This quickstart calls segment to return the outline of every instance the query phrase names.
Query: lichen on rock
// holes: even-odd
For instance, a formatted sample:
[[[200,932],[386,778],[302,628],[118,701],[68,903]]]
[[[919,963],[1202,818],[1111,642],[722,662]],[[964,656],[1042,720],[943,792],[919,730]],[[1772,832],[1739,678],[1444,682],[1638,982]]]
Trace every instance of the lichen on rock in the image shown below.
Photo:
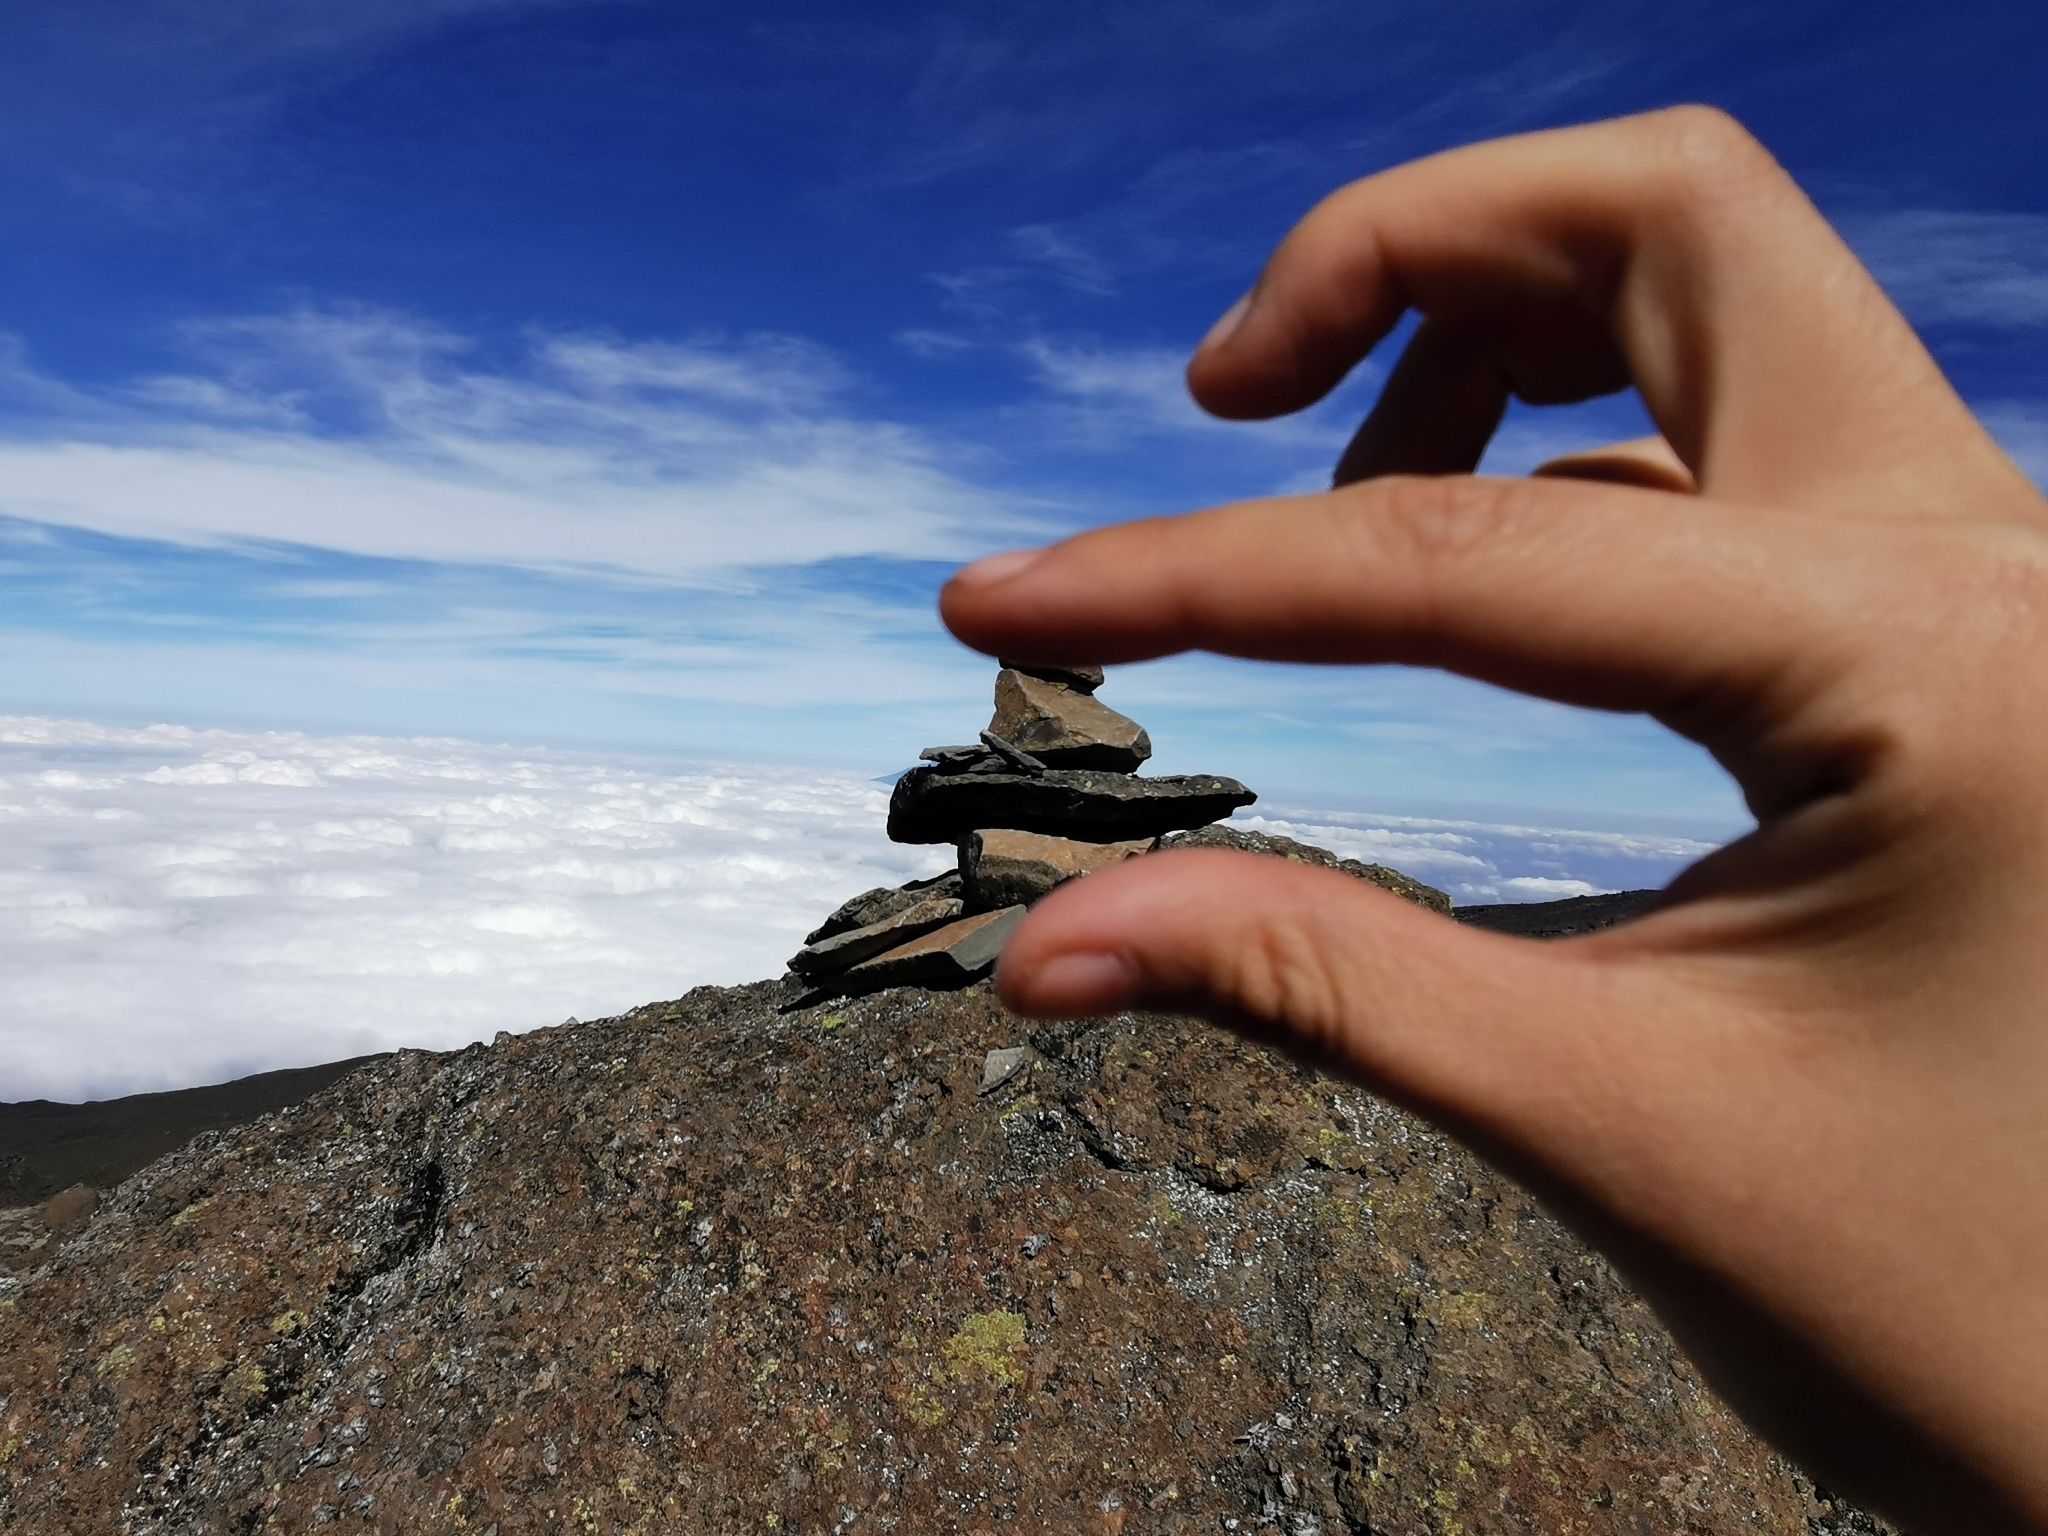
[[[1811,1533],[1871,1528],[1806,1484],[1716,1402],[1642,1303],[1524,1192],[1403,1112],[1228,1034],[1187,1019],[1131,1015],[1038,1027],[1006,1013],[984,985],[948,994],[907,988],[783,1014],[790,987],[700,990],[623,1017],[371,1063],[294,1110],[200,1140],[125,1181],[0,1308],[0,1529],[35,1533],[426,1532],[921,1533],[996,1529],[1184,1533]],[[1031,1066],[981,1094],[989,1051],[1023,1045]]]

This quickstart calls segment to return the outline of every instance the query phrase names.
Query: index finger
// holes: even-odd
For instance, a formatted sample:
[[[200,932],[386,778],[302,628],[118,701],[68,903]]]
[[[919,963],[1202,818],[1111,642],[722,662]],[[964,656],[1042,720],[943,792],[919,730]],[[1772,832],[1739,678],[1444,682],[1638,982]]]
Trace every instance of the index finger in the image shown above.
[[[1830,511],[2039,516],[2039,496],[1966,410],[1906,322],[1795,184],[1737,123],[1712,109],[1690,108],[1487,143],[1403,166],[1343,188],[1312,211],[1278,249],[1244,311],[1197,352],[1189,385],[1205,408],[1235,419],[1285,414],[1319,399],[1412,308],[1501,372],[1500,395],[1464,388],[1482,406],[1510,391],[1539,402],[1587,398],[1634,382],[1658,427],[1707,493],[1728,500]]]

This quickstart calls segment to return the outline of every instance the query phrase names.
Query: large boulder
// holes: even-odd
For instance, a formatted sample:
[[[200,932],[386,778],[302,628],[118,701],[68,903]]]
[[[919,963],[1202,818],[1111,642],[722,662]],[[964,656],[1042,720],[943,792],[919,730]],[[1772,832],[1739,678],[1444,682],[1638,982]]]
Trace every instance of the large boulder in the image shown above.
[[[944,772],[937,766],[921,766],[905,774],[896,784],[889,809],[888,836],[895,841],[909,843],[957,843],[978,829],[1002,827],[1098,842],[1123,841],[1207,825],[1256,800],[1256,795],[1234,779],[1205,775],[1145,778],[1125,774],[1054,769],[1037,775],[1013,772]]]
[[[1570,1531],[1580,1536],[1818,1536],[1877,1528],[1813,1489],[1718,1403],[1642,1301],[1521,1189],[1398,1109],[1212,1027],[1182,1018],[1126,1015],[1043,1027],[1009,1016],[983,986],[946,994],[908,988],[783,1014],[790,987],[702,988],[624,1017],[374,1062],[295,1109],[197,1142],[125,1182],[6,1302],[0,1340],[0,1530],[51,1536],[226,1536],[226,1532],[803,1533],[1073,1532],[1081,1536],[1438,1536]]]

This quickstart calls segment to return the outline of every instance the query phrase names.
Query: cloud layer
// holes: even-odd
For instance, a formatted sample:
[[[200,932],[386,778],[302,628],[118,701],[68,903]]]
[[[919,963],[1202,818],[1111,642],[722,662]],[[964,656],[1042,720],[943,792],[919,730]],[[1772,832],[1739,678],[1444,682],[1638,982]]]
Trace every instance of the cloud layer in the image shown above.
[[[898,847],[884,838],[885,787],[848,775],[752,767],[687,771],[444,740],[249,734],[6,716],[0,730],[0,1100],[90,1097],[179,1086],[398,1046],[443,1047],[677,995],[692,986],[769,977],[825,912],[851,892],[942,868],[951,851]],[[1245,822],[1401,868],[1470,901],[1546,899],[1619,885],[1653,885],[1708,846],[1691,840],[1291,809]]]
[[[930,871],[944,856],[889,844],[881,833],[887,790],[850,776],[777,770],[652,771],[460,742],[130,729],[15,717],[0,728],[0,1099],[84,1096],[174,1086],[400,1045],[441,1047],[678,994],[692,985],[769,976],[827,909],[853,891]]]

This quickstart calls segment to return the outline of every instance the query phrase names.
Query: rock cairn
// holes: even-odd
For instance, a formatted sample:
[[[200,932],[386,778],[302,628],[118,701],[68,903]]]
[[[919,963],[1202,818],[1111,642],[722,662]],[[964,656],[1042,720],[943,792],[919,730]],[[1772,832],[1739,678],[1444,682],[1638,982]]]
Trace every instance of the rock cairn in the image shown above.
[[[1101,667],[1050,666],[1004,661],[995,683],[993,718],[977,744],[928,748],[895,786],[887,822],[891,839],[909,844],[954,844],[960,852],[956,870],[855,896],[830,915],[788,964],[810,990],[797,1005],[908,984],[940,988],[964,985],[991,972],[1005,941],[1030,905],[1062,883],[1157,849],[1170,835],[1207,827],[1257,798],[1235,779],[1208,775],[1141,777],[1137,771],[1153,751],[1147,731],[1094,696],[1105,679]]]

